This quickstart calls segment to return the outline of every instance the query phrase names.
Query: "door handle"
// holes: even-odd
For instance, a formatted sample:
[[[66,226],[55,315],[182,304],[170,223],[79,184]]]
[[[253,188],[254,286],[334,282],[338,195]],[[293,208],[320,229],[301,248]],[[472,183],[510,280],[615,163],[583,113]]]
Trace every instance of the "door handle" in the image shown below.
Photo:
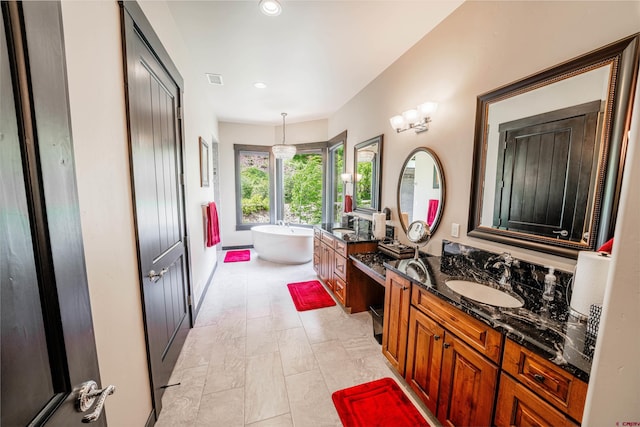
[[[567,230],[562,230],[558,231],[551,231],[555,234],[558,234],[563,237],[567,237],[569,233]]]
[[[84,423],[88,423],[95,422],[100,416],[103,410],[105,401],[107,397],[115,392],[115,385],[110,385],[102,389],[98,389],[96,381],[90,380],[82,384],[78,393],[77,404],[77,412],[86,412],[94,403],[97,397],[98,401],[93,412],[84,416],[81,421]]]
[[[164,268],[159,272],[157,274],[154,270],[150,270],[147,276],[152,282],[156,282],[161,278],[165,275],[164,274],[168,272],[168,268]]]

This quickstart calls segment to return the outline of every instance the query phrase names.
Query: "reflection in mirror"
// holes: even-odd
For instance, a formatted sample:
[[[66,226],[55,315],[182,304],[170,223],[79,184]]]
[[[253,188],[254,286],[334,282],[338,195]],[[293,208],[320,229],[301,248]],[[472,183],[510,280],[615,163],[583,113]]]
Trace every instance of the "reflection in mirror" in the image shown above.
[[[473,191],[469,225],[469,235],[566,256],[577,256],[577,250],[594,250],[612,236],[622,171],[627,111],[631,108],[630,98],[637,62],[633,60],[638,42],[637,35],[478,97],[474,159]]]
[[[420,147],[411,152],[404,163],[398,184],[398,199],[397,203],[401,226],[406,233],[409,225],[418,220],[425,221],[429,226],[432,235],[435,232],[442,216],[444,205],[445,186],[443,169],[437,156],[432,150]]]
[[[381,135],[358,144],[354,148],[354,195],[353,199],[354,211],[375,212],[380,210],[381,185],[382,165],[382,148],[383,136]]]

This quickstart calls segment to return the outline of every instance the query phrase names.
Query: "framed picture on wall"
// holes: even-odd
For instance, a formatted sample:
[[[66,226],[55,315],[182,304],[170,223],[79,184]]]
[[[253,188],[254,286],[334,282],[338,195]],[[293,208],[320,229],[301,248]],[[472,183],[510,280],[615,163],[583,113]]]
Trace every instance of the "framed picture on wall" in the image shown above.
[[[200,151],[200,167],[201,183],[201,187],[209,187],[210,183],[209,178],[210,161],[209,160],[210,155],[209,152],[209,144],[201,137],[199,137]]]

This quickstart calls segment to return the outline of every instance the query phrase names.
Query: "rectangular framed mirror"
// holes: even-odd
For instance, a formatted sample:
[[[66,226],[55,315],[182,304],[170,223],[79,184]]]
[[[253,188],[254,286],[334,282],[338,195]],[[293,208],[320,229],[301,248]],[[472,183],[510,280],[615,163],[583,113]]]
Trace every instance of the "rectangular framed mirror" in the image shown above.
[[[358,144],[354,148],[354,183],[353,210],[357,212],[370,213],[376,212],[380,210],[382,171],[383,135],[382,134]]]
[[[595,250],[613,236],[623,169],[627,134],[638,67],[638,45],[640,36],[636,34],[597,50],[479,96],[477,102],[474,155],[468,235],[572,258],[581,250]]]

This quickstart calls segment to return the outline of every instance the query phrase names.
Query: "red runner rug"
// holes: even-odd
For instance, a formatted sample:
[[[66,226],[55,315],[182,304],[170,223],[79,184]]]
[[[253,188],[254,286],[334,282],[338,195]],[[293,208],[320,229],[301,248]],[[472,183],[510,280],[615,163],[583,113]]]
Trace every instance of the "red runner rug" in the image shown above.
[[[389,378],[384,378],[374,381],[337,391],[332,394],[333,401],[344,427],[386,427],[390,426],[397,427],[429,427],[429,425],[393,379]]]
[[[298,311],[304,311],[332,306],[337,305],[333,299],[327,292],[319,281],[315,280],[310,281],[291,283],[287,284],[290,293],[297,310]]]
[[[249,261],[250,259],[250,250],[237,250],[233,251],[230,251],[226,253],[224,260],[225,263],[232,262],[238,262]]]

